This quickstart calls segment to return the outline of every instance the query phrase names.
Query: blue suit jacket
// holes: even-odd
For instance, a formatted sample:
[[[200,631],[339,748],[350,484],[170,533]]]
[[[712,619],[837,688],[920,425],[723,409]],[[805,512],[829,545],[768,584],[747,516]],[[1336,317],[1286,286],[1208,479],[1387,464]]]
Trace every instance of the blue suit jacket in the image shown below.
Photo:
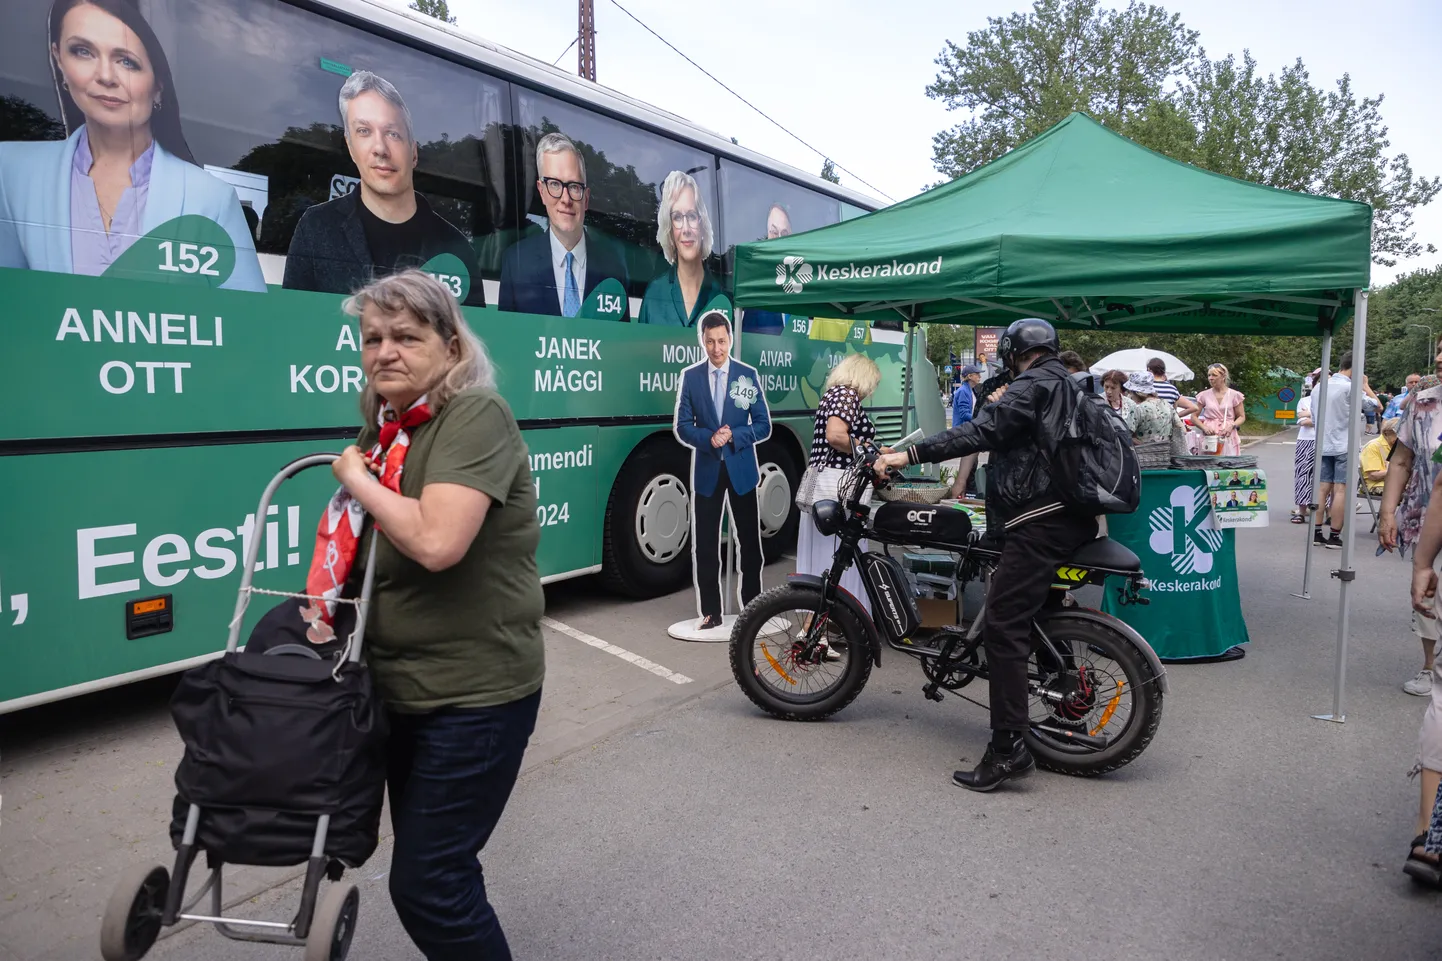
[[[710,360],[686,368],[681,376],[674,429],[677,440],[694,450],[692,488],[696,495],[709,496],[715,493],[722,463],[726,465],[731,488],[738,494],[747,494],[759,485],[759,472],[754,447],[771,435],[771,422],[760,380],[755,369],[731,358],[722,416],[718,421],[710,388]],[[732,440],[719,448],[711,446],[711,438],[723,423],[731,427]],[[745,407],[737,400],[748,389],[754,392],[754,399]]]
[[[543,231],[528,236],[509,247],[503,255],[499,295],[497,305],[500,310],[555,316],[561,316],[560,302],[551,255],[550,232]],[[587,261],[584,287],[580,292],[582,304],[602,280],[614,278],[629,292],[629,279],[624,260],[611,243],[589,228],[585,228]],[[623,321],[629,317],[629,297],[623,305]]]
[[[66,273],[73,273],[70,200],[72,164],[80,133],[79,129],[65,141],[0,143],[0,267],[15,267]],[[251,233],[234,188],[199,167],[173,156],[156,143],[147,200],[140,228],[142,235],[179,216],[195,214],[216,222],[227,232],[235,249],[235,268],[222,287],[265,292],[266,287]]]

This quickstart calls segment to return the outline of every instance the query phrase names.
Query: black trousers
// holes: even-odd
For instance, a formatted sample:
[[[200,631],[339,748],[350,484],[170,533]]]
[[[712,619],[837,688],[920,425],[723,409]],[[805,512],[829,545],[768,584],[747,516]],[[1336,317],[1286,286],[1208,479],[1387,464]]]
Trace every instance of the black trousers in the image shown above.
[[[1078,548],[1097,536],[1098,528],[1095,518],[1079,518],[1060,511],[1037,518],[1005,533],[1000,561],[993,576],[986,602],[982,634],[989,672],[991,729],[1023,732],[1029,728],[1027,677],[1027,664],[1032,648],[1032,620],[1046,603],[1058,566],[1066,562]]]
[[[394,844],[388,889],[404,929],[428,961],[510,961],[512,956],[498,918],[489,902],[479,857],[509,801],[537,716],[542,694],[538,691],[516,701],[494,707],[445,709],[423,714],[392,714],[387,777]]]
[[[760,539],[757,493],[755,489],[745,494],[737,494],[731,487],[726,466],[723,461],[716,488],[710,496],[698,496],[693,493],[694,577],[701,604],[701,616],[706,617],[722,614],[720,574],[721,568],[721,548],[720,531],[724,505],[729,498],[732,521],[730,534],[739,541],[741,584],[741,605],[745,605],[761,593],[761,571],[764,564]]]

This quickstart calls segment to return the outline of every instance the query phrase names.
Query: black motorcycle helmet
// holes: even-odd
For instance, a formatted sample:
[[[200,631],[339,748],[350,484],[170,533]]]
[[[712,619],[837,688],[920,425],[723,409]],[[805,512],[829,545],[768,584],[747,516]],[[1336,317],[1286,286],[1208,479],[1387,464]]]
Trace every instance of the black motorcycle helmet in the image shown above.
[[[1008,327],[998,342],[997,355],[1007,369],[1014,373],[1018,373],[1016,365],[1020,357],[1037,348],[1043,348],[1055,355],[1060,351],[1059,339],[1055,329],[1049,322],[1038,318],[1027,318],[1015,321]]]

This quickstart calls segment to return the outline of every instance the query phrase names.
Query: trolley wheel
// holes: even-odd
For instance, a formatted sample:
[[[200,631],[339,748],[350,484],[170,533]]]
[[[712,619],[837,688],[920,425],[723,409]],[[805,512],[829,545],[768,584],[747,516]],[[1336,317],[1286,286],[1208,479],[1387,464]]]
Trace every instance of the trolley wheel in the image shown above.
[[[161,929],[161,918],[170,882],[169,872],[162,866],[137,865],[125,870],[108,901],[103,916],[100,937],[101,954],[105,961],[140,961],[153,945]]]
[[[331,883],[316,909],[305,945],[304,961],[345,961],[354,934],[359,904],[359,892],[357,887],[350,883]]]

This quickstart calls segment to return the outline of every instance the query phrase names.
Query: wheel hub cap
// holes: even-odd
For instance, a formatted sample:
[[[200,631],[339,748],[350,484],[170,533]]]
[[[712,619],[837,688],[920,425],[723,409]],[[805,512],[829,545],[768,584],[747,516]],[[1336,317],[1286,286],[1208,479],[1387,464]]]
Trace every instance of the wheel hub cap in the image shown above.
[[[687,544],[689,532],[689,499],[684,483],[674,475],[662,474],[655,477],[646,485],[639,499],[635,521],[636,541],[644,555],[655,564],[667,563],[676,557]]]
[[[794,495],[788,478],[779,465],[772,461],[760,466],[760,479],[758,487],[758,508],[762,537],[772,537],[781,531],[794,507]]]

